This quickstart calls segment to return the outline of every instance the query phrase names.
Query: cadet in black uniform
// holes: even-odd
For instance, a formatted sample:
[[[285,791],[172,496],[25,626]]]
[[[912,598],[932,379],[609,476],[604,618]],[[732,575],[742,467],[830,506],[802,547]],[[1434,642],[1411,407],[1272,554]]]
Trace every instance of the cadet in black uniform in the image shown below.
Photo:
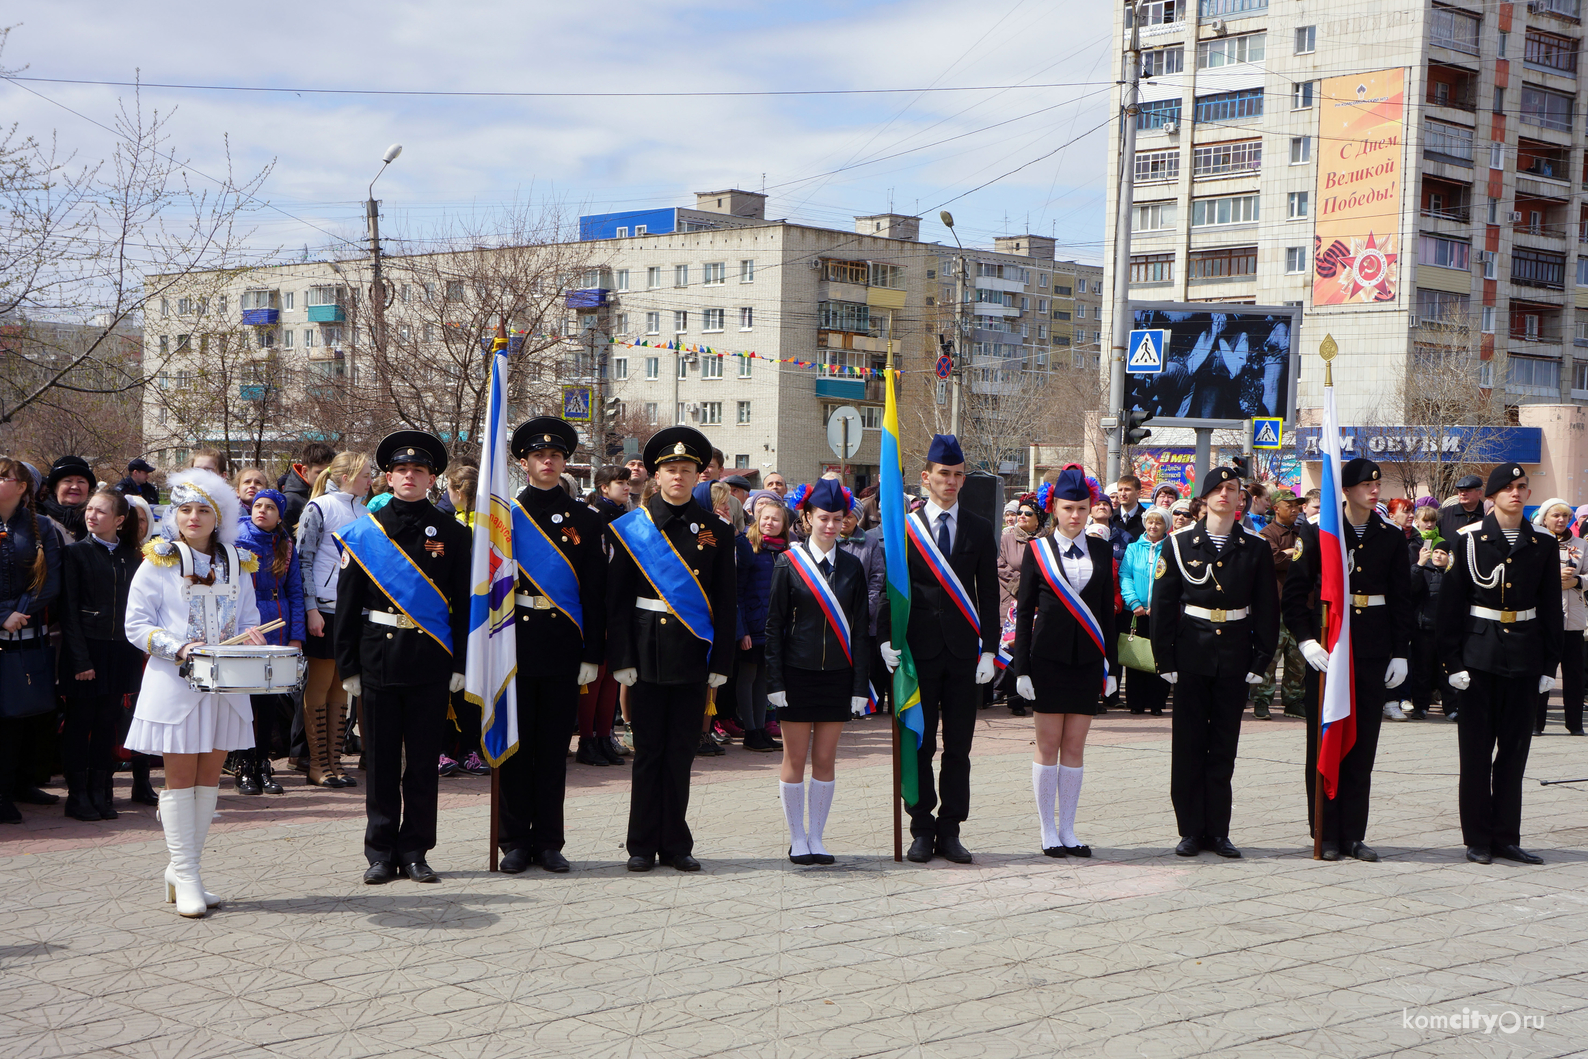
[[[500,768],[499,846],[505,852],[499,870],[517,874],[534,862],[549,872],[567,872],[570,865],[560,851],[565,844],[564,811],[567,742],[577,720],[579,694],[598,677],[604,647],[606,559],[602,547],[605,524],[588,506],[571,498],[559,484],[567,459],[578,446],[578,434],[570,424],[556,417],[540,417],[521,424],[512,436],[511,451],[530,479],[517,502],[567,561],[562,581],[552,581],[519,534],[514,535],[515,556],[521,564],[516,596],[517,668],[516,683],[520,747]],[[553,594],[575,587],[582,626],[555,603]],[[575,575],[576,586],[566,584],[567,568]]]
[[[385,473],[394,497],[383,509],[337,534],[342,551],[335,633],[338,667],[349,697],[365,696],[362,719],[366,764],[366,884],[386,883],[404,873],[418,883],[438,880],[425,856],[436,844],[438,774],[434,764],[440,753],[450,693],[463,689],[469,605],[470,539],[467,528],[432,505],[427,492],[449,460],[441,440],[424,431],[404,430],[388,435],[377,448],[376,465]],[[375,525],[396,549],[383,544]],[[450,649],[440,641],[450,635]]]
[[[1209,470],[1200,494],[1208,506],[1204,520],[1169,536],[1156,568],[1152,604],[1152,642],[1161,676],[1175,686],[1172,725],[1171,796],[1181,837],[1175,854],[1193,857],[1203,848],[1228,858],[1242,856],[1228,838],[1232,801],[1231,782],[1248,685],[1260,683],[1277,646],[1279,610],[1271,550],[1266,541],[1244,530],[1236,521],[1240,484],[1234,470],[1222,467]]]
[[[699,740],[708,691],[725,683],[734,661],[737,601],[733,527],[692,500],[691,492],[713,451],[707,438],[694,427],[676,426],[662,429],[645,444],[644,461],[660,490],[642,506],[610,524],[615,554],[608,572],[608,660],[615,680],[629,688],[629,718],[635,741],[627,846],[629,871],[650,871],[658,857],[680,871],[699,871],[687,818],[691,766]],[[690,624],[703,634],[702,609],[709,604],[710,642],[691,632]],[[649,557],[643,573],[636,551]]]
[[[1364,843],[1368,815],[1371,778],[1383,718],[1382,691],[1399,686],[1407,677],[1414,608],[1410,595],[1409,555],[1403,533],[1375,512],[1382,476],[1378,465],[1360,456],[1345,463],[1341,477],[1345,497],[1342,521],[1351,566],[1348,580],[1351,601],[1350,630],[1356,709],[1354,743],[1341,760],[1335,797],[1327,799],[1323,810],[1322,859],[1333,861],[1344,855],[1377,862],[1379,855]],[[1318,598],[1322,583],[1321,550],[1315,524],[1300,529],[1301,554],[1291,562],[1283,593],[1284,619],[1304,658],[1316,671],[1327,671],[1330,653],[1320,643],[1320,612],[1308,603]],[[1310,829],[1317,820],[1315,805],[1319,720],[1318,680],[1305,681],[1305,699],[1308,722],[1307,764],[1304,775]]]
[[[1560,578],[1556,543],[1523,518],[1523,509],[1531,493],[1522,466],[1508,463],[1491,471],[1484,492],[1495,502],[1491,513],[1458,533],[1453,560],[1441,587],[1436,628],[1437,651],[1447,670],[1449,684],[1461,692],[1458,726],[1460,754],[1459,806],[1467,860],[1488,865],[1494,857],[1535,864],[1542,859],[1520,847],[1522,780],[1533,732],[1533,719],[1538,696],[1553,689],[1563,641],[1563,611],[1559,604]]]

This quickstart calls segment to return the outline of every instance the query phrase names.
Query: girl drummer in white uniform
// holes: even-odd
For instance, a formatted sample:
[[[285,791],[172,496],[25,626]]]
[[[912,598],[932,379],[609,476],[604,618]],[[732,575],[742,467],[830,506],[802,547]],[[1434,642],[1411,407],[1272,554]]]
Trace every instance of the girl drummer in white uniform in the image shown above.
[[[263,645],[251,578],[258,556],[234,548],[240,504],[232,487],[211,471],[195,468],[172,475],[169,507],[157,538],[145,546],[145,559],[132,580],[126,614],[126,637],[150,656],[125,745],[129,750],[164,757],[165,789],[159,794],[159,812],[171,860],[166,872],[167,897],[184,917],[201,917],[221,900],[202,889],[200,856],[217,801],[220,771],[228,751],[253,747],[252,711],[248,695],[219,695],[193,690],[178,670],[193,646],[219,643],[244,631],[249,644]]]

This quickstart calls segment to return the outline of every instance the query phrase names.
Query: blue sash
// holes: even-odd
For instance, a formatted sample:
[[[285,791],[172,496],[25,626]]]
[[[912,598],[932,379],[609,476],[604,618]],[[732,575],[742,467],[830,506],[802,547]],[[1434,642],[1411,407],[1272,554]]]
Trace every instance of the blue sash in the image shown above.
[[[449,606],[445,596],[423,571],[389,536],[373,516],[365,515],[333,536],[345,563],[350,555],[410,620],[450,653],[453,653]]]
[[[610,523],[611,532],[624,546],[661,599],[692,634],[711,645],[714,635],[710,603],[688,564],[656,525],[647,509],[642,506]]]
[[[512,510],[512,541],[514,557],[523,576],[537,588],[539,594],[548,597],[557,609],[565,613],[583,632],[582,611],[579,582],[576,573],[561,550],[556,546],[520,503],[515,501]]]

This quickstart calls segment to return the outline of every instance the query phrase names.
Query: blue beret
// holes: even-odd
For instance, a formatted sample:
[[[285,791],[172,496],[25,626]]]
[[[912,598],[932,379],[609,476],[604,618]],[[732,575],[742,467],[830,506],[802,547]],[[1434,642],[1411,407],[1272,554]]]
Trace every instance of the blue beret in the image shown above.
[[[932,463],[950,466],[960,465],[965,462],[965,456],[955,435],[935,434],[932,439],[927,456],[927,460]]]

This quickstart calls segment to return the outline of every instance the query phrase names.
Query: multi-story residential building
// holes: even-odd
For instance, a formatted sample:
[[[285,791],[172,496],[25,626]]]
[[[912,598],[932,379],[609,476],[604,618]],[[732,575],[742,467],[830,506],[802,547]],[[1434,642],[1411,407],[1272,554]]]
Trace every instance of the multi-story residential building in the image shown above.
[[[1302,305],[1300,419],[1314,422],[1323,383],[1317,346],[1327,332],[1340,345],[1333,377],[1342,421],[1351,426],[1405,425],[1415,432],[1419,382],[1443,371],[1465,371],[1522,425],[1541,428],[1539,465],[1582,466],[1568,423],[1582,436],[1588,391],[1588,213],[1584,99],[1579,78],[1580,0],[1534,0],[1530,3],[1409,0],[1156,0],[1141,5],[1142,79],[1134,158],[1109,161],[1110,222],[1121,163],[1133,183],[1130,262],[1131,299]],[[1128,41],[1132,4],[1116,2],[1116,40]],[[1109,261],[1118,234],[1109,223]]]

